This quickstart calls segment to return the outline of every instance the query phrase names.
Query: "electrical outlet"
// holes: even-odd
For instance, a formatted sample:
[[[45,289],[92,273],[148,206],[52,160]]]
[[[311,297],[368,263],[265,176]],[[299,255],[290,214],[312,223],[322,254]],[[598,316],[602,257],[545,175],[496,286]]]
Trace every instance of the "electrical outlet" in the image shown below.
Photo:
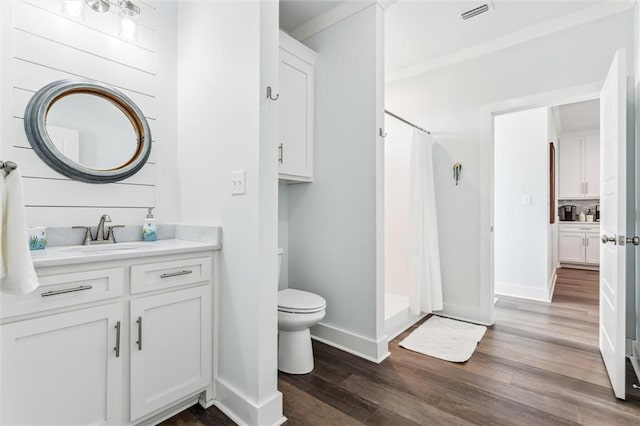
[[[231,189],[231,195],[244,195],[246,192],[245,180],[246,172],[245,170],[241,170],[232,172]]]

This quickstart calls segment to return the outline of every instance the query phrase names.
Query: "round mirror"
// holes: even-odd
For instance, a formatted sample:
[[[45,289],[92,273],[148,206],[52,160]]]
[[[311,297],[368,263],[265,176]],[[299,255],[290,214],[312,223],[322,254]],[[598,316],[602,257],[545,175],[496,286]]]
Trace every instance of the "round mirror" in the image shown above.
[[[25,114],[25,130],[30,143],[34,150],[43,161],[58,172],[73,179],[85,182],[102,183],[116,182],[130,177],[144,166],[149,156],[151,148],[151,138],[148,124],[142,113],[133,101],[117,90],[106,85],[94,82],[70,80],[64,80],[49,84],[37,92],[28,104]]]

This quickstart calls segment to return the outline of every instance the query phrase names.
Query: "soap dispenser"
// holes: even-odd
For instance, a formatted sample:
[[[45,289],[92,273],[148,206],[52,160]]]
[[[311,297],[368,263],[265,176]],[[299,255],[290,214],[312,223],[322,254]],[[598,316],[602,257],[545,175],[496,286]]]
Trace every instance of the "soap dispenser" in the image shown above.
[[[154,216],[152,211],[153,207],[148,209],[148,213],[144,222],[142,230],[142,235],[143,241],[156,241],[157,237],[157,227]]]

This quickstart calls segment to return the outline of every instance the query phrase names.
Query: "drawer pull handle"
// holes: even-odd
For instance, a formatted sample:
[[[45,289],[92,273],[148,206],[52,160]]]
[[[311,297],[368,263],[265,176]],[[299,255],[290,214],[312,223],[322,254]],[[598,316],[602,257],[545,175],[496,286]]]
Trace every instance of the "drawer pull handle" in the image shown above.
[[[116,358],[120,357],[120,344],[121,326],[121,322],[119,321],[118,320],[115,327],[116,331],[116,345],[114,349]]]
[[[51,296],[68,293],[82,291],[89,290],[93,288],[92,285],[83,285],[81,286],[72,288],[57,290],[53,290],[41,293],[41,297],[46,297]]]
[[[160,278],[166,278],[184,275],[187,275],[193,273],[193,271],[191,270],[185,270],[176,272],[169,273],[165,273],[160,276]]]
[[[140,315],[136,321],[137,325],[138,336],[138,340],[136,342],[139,351],[143,350],[142,349],[142,318]]]

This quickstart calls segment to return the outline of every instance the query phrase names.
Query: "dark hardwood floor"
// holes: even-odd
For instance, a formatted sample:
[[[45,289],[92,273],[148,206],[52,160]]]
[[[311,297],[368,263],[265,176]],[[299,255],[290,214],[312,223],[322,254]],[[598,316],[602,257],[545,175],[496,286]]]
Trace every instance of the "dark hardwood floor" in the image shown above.
[[[279,373],[279,388],[284,396],[284,414],[289,418],[287,425],[471,425],[556,425],[573,424],[596,425],[640,425],[640,396],[631,388],[626,402],[614,398],[598,349],[598,272],[560,269],[552,304],[502,298],[497,303],[497,320],[495,326],[489,328],[471,359],[463,364],[455,364],[411,352],[399,347],[399,343],[413,328],[395,339],[390,346],[391,356],[379,366],[326,345],[314,342],[316,366],[311,374],[300,376]],[[195,425],[233,425],[231,421],[215,408],[205,409],[195,406],[163,423],[168,426]],[[629,370],[628,388],[635,378]]]

